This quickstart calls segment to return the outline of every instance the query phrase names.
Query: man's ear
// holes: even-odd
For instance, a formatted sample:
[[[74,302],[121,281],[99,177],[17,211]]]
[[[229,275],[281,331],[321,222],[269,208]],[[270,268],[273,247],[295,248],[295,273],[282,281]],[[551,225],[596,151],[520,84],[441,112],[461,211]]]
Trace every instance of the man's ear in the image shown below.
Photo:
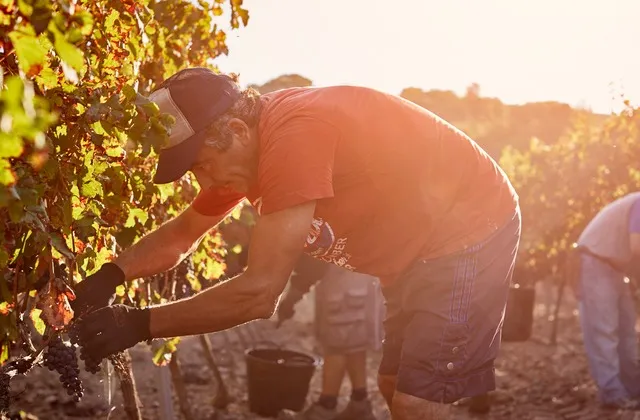
[[[239,140],[243,145],[247,145],[250,139],[250,129],[248,125],[242,120],[237,118],[232,118],[227,122],[228,126],[231,130],[235,138]]]

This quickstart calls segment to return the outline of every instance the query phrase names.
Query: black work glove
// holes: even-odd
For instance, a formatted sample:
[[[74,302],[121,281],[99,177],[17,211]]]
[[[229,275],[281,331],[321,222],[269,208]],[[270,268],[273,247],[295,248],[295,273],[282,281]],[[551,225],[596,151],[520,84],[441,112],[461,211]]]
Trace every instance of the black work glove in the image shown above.
[[[114,301],[116,287],[125,282],[125,275],[121,269],[115,264],[111,263],[106,263],[95,273],[85,279],[76,286],[75,290],[76,298],[71,302],[71,306],[74,311],[74,316],[79,317],[88,312],[110,305]]]
[[[73,335],[81,348],[80,354],[82,359],[98,362],[107,357],[125,350],[142,341],[151,340],[150,325],[150,308],[141,309],[118,304],[101,308],[85,315],[75,322],[73,328]]]
[[[292,287],[285,293],[278,306],[277,313],[277,326],[279,326],[285,321],[292,318],[295,313],[295,306],[297,302],[301,300],[304,295],[304,293]]]

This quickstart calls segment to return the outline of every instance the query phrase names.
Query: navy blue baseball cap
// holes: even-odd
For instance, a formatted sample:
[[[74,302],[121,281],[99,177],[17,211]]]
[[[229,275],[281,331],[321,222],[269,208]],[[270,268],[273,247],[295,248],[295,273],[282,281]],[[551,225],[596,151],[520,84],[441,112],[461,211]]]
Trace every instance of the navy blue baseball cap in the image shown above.
[[[157,184],[166,184],[180,179],[193,165],[206,137],[206,128],[233,105],[237,101],[241,94],[238,86],[232,78],[222,74],[218,74],[209,69],[197,67],[181,70],[167,79],[149,96],[150,100],[157,104],[161,112],[170,114],[176,119],[175,123],[171,128],[168,142],[162,147],[153,181]]]

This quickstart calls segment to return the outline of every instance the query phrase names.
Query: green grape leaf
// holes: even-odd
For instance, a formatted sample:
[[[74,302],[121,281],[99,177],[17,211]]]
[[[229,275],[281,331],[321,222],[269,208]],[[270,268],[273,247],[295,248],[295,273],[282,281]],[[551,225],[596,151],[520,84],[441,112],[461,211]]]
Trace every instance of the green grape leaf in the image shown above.
[[[66,257],[70,259],[74,259],[74,254],[68,246],[65,240],[60,233],[52,232],[49,235],[52,246],[59,252]]]
[[[82,195],[86,197],[93,198],[104,195],[103,188],[101,183],[95,179],[90,179],[82,184],[81,191]]]
[[[81,50],[66,40],[64,35],[57,30],[54,30],[54,47],[60,58],[74,70],[79,73],[82,72],[84,64],[84,56]]]

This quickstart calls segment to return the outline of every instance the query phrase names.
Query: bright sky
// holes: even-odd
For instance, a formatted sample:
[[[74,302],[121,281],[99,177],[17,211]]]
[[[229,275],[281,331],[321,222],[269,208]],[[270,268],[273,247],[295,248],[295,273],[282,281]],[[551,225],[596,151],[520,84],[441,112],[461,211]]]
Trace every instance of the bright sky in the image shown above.
[[[229,34],[230,55],[216,60],[222,72],[239,72],[242,84],[263,83],[282,74],[297,73],[309,78],[317,85],[352,84],[367,86],[398,94],[405,87],[452,90],[460,94],[474,81],[481,86],[481,95],[497,97],[507,103],[553,100],[592,107],[594,111],[609,113],[614,103],[612,89],[622,90],[636,103],[640,103],[640,52],[637,43],[640,39],[640,0],[299,0],[245,0],[244,4],[250,11],[249,26]]]

